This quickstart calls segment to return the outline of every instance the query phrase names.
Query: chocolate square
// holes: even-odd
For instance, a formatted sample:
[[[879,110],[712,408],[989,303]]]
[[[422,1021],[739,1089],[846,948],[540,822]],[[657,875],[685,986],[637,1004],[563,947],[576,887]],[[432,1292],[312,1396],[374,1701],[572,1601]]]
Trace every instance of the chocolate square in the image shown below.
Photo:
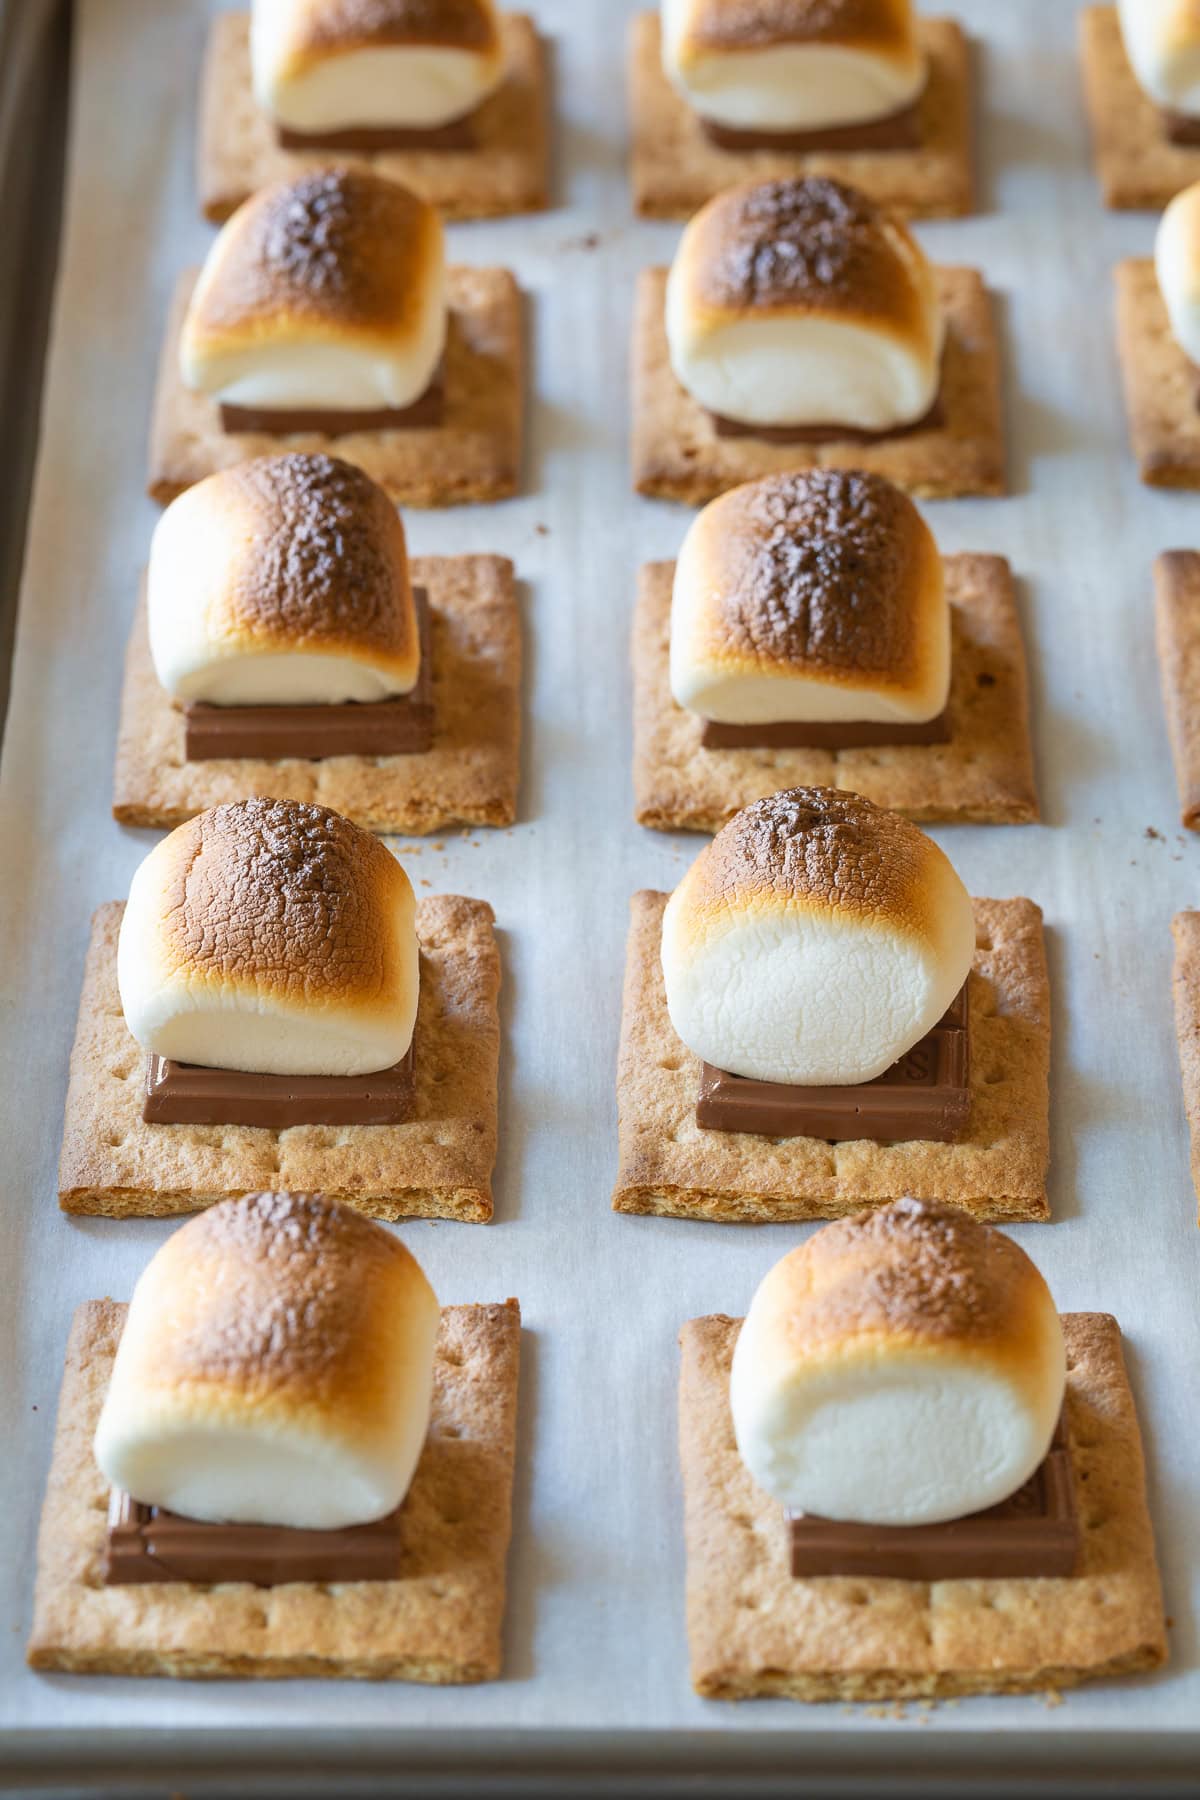
[[[831,126],[810,130],[760,130],[730,127],[696,113],[696,117],[706,138],[717,148],[734,151],[775,151],[802,154],[827,152],[909,150],[919,149],[922,144],[921,119],[922,95],[912,103],[880,119],[843,126]]]
[[[385,151],[474,151],[481,143],[476,121],[477,108],[471,114],[443,125],[412,128],[389,126],[344,128],[323,133],[304,133],[282,126],[276,126],[275,137],[280,148],[287,151],[328,149],[370,153]]]
[[[427,589],[413,586],[419,650],[418,680],[409,694],[374,703],[349,702],[335,705],[266,705],[222,706],[192,701],[184,707],[186,760],[190,762],[244,758],[321,760],[337,756],[383,756],[426,753],[432,745],[434,722],[431,628]]]
[[[215,1583],[244,1582],[270,1587],[295,1582],[324,1583],[398,1579],[401,1566],[401,1508],[372,1523],[340,1529],[313,1530],[264,1525],[201,1522],[135,1500],[117,1489],[111,1491],[103,1566],[105,1585],[133,1585],[162,1582]]]
[[[392,1068],[362,1076],[314,1076],[268,1075],[185,1064],[151,1054],[147,1061],[142,1119],[149,1124],[232,1125],[284,1130],[297,1125],[388,1125],[404,1123],[412,1114],[415,1101],[414,1050],[411,1044],[405,1058]]]
[[[758,1134],[776,1138],[805,1137],[837,1142],[863,1140],[890,1142],[918,1140],[953,1142],[962,1134],[970,1115],[969,1064],[969,1015],[966,984],[939,1023],[889,1069],[869,1083],[858,1085],[801,1086],[753,1080],[702,1064],[696,1120],[703,1129]]]
[[[835,1521],[798,1513],[787,1513],[793,1577],[831,1576],[878,1577],[925,1581],[1072,1576],[1076,1566],[1081,1538],[1074,1498],[1074,1477],[1064,1418],[1060,1418],[1047,1458],[1021,1488],[993,1507],[961,1518],[932,1525],[893,1527]]]
[[[1190,147],[1200,146],[1200,117],[1160,107],[1159,113],[1165,137],[1172,144]]]
[[[773,748],[777,749],[802,748],[835,750],[909,744],[930,745],[950,742],[952,736],[949,708],[932,719],[916,723],[888,723],[873,721],[777,721],[750,725],[734,724],[708,719],[702,720],[701,747],[708,749]]]
[[[290,434],[317,432],[330,439],[354,433],[437,428],[443,424],[445,413],[445,368],[443,359],[424,393],[406,407],[365,409],[292,409],[242,407],[219,403],[221,428],[226,434],[257,433],[285,436]]]

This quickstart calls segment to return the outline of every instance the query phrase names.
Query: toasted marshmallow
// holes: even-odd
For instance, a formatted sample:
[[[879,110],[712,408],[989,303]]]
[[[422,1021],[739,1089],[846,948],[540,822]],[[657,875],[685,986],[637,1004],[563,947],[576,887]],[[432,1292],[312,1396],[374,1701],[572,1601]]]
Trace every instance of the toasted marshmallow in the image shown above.
[[[419,1264],[398,1239],[361,1216],[317,1196],[259,1193],[217,1204],[175,1231],[147,1265],[134,1290],[93,1444],[96,1462],[112,1485],[137,1500],[198,1520],[332,1530],[369,1522],[393,1512],[408,1491],[428,1431],[439,1307]]]
[[[757,182],[724,191],[702,208],[686,227],[667,282],[666,326],[671,364],[679,383],[707,410],[754,426],[843,425],[866,431],[887,431],[917,421],[930,410],[938,393],[944,328],[931,267],[905,227],[851,188],[822,178]]]
[[[127,1026],[144,1051],[181,1062],[264,1074],[353,1076],[376,1072],[401,1062],[411,1044],[418,1003],[419,961],[413,890],[406,872],[375,836],[328,809],[299,802],[255,799],[215,807],[174,830],[151,851],[133,876],[118,945],[118,983]]]
[[[804,131],[874,122],[908,106],[921,94],[926,72],[911,0],[663,0],[663,61],[668,78],[697,113],[735,130]]]
[[[152,541],[147,585],[150,647],[159,682],[175,699],[220,705],[294,705],[375,702],[412,691],[419,669],[419,646],[403,524],[384,492],[359,469],[329,456],[289,454],[252,460],[206,478],[179,496],[162,515]]]
[[[945,709],[950,682],[950,623],[942,561],[934,538],[912,502],[882,477],[862,472],[820,470],[808,473],[771,475],[728,492],[708,505],[695,519],[684,540],[674,579],[670,641],[671,688],[677,704],[710,720],[745,725],[785,721],[872,721],[907,724],[932,720]]]
[[[442,358],[446,336],[446,275],[442,224],[433,208],[400,185],[363,171],[327,167],[260,190],[233,213],[211,247],[189,305],[180,340],[180,367],[185,385],[234,406],[269,409],[365,410],[407,407],[427,392]]]
[[[907,1199],[830,1224],[772,1267],[755,1294],[735,1347],[730,1384],[731,1413],[740,1456],[759,1486],[790,1510],[861,1524],[911,1526],[952,1520],[997,1504],[1021,1487],[1047,1455],[1064,1399],[1066,1368],[1062,1328],[1046,1282],[1016,1243],[950,1206]]]
[[[492,0],[253,0],[251,54],[254,91],[260,107],[283,128],[311,135],[361,128],[434,128],[460,119],[477,108],[498,86],[505,70],[498,15]]]
[[[937,1023],[965,982],[974,956],[975,932],[971,900],[944,853],[912,823],[850,792],[798,787],[761,800],[737,813],[700,855],[670,897],[663,916],[661,954],[670,1022],[686,1047],[718,1069],[759,1080],[803,1086],[863,1083],[883,1073]]]
[[[1200,182],[1177,193],[1164,211],[1157,230],[1155,248],[1155,264],[1158,283],[1174,337],[1192,362],[1200,365]]]
[[[1158,106],[1183,114],[1200,115],[1200,9],[1195,0],[1118,0],[1118,13],[1126,54],[1140,86]]]

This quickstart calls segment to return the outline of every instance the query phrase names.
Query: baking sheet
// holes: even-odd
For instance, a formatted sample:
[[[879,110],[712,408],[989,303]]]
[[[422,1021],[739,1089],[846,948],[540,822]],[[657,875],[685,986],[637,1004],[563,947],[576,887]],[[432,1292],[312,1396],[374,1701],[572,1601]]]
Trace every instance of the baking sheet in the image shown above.
[[[633,0],[537,0],[533,10],[556,43],[560,205],[544,217],[451,229],[453,258],[513,265],[528,292],[533,368],[526,498],[500,507],[407,516],[414,552],[499,551],[513,555],[525,584],[527,745],[519,827],[420,844],[405,859],[419,891],[462,891],[494,902],[504,954],[502,1132],[495,1225],[415,1224],[400,1228],[446,1302],[521,1297],[525,1318],[520,1457],[504,1681],[466,1691],[349,1684],[203,1684],[34,1676],[22,1667],[35,1535],[68,1320],[83,1298],[126,1295],[168,1224],[62,1218],[54,1176],[89,912],[122,893],[153,835],[118,829],[108,815],[121,660],[155,508],[142,497],[147,420],[160,330],[174,275],[211,240],[195,212],[190,138],[207,6],[198,0],[80,0],[67,226],[0,794],[4,1245],[0,1276],[4,1487],[17,1550],[0,1559],[0,1716],[9,1731],[52,1732],[65,1759],[101,1730],[183,1729],[378,1733],[667,1729],[749,1734],[909,1733],[908,1761],[980,1733],[1050,1733],[1094,1747],[1097,1732],[1194,1732],[1200,1719],[1195,1622],[1200,1545],[1197,1237],[1170,1007],[1171,912],[1199,900],[1200,847],[1180,837],[1152,643],[1149,562],[1157,549],[1200,540],[1197,500],[1139,489],[1128,457],[1113,346],[1110,264],[1150,249],[1153,220],[1102,213],[1090,173],[1074,49],[1074,5],[957,0],[982,45],[984,216],[919,230],[935,257],[980,264],[1002,299],[1014,497],[927,508],[943,548],[1005,552],[1024,581],[1044,826],[935,831],[975,893],[1033,895],[1047,910],[1054,997],[1052,1225],[1014,1230],[1045,1270],[1061,1307],[1111,1309],[1123,1323],[1147,1444],[1174,1659],[1162,1676],[1075,1693],[1051,1710],[1034,1698],[941,1705],[930,1722],[768,1702],[732,1707],[698,1701],[687,1686],[680,1506],[674,1423],[678,1323],[695,1312],[743,1310],[763,1271],[802,1233],[614,1217],[607,1206],[615,1162],[614,1066],[628,894],[676,882],[702,840],[651,835],[631,822],[628,634],[637,562],[675,554],[690,513],[631,496],[627,460],[627,339],[635,271],[670,256],[678,231],[631,220],[625,169],[623,34]]]

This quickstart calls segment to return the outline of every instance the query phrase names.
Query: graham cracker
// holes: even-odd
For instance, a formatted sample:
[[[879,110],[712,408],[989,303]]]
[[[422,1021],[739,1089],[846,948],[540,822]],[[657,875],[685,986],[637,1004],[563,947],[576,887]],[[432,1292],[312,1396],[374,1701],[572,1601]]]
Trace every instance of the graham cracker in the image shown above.
[[[1117,308],[1117,344],[1132,446],[1142,481],[1150,486],[1190,489],[1200,487],[1200,373],[1174,337],[1151,259],[1125,259],[1116,266]]]
[[[85,1303],[76,1312],[70,1337],[39,1539],[33,1623],[27,1654],[34,1669],[129,1676],[366,1679],[455,1684],[493,1680],[500,1674],[506,1555],[510,1538],[520,1339],[520,1308],[511,1298],[504,1304],[443,1307],[435,1357],[430,1430],[404,1506],[400,1573],[396,1580],[335,1583],[296,1582],[265,1589],[245,1582],[104,1585],[103,1572],[108,1486],[93,1458],[92,1442],[128,1307],[106,1299]]]
[[[668,269],[652,267],[641,272],[636,293],[632,380],[634,484],[639,493],[701,505],[732,487],[767,474],[825,468],[865,469],[883,476],[917,497],[1002,496],[1007,490],[998,338],[991,303],[978,270],[940,266],[933,271],[947,326],[942,375],[940,424],[865,443],[843,440],[787,445],[749,437],[719,437],[710,414],[678,383],[670,364],[664,314]]]
[[[59,1174],[59,1200],[64,1211],[113,1217],[181,1215],[231,1197],[260,1190],[322,1193],[373,1218],[441,1217],[481,1223],[492,1216],[491,1173],[496,1156],[500,962],[489,904],[459,896],[419,898],[416,921],[420,950],[420,993],[415,1038],[415,1109],[413,1118],[399,1125],[262,1127],[147,1124],[141,1117],[146,1057],[126,1027],[117,983],[116,952],[124,902],[106,902],[94,914],[71,1062]]]
[[[633,634],[635,815],[640,824],[663,830],[682,829],[715,833],[738,811],[756,799],[799,784],[844,788],[916,820],[942,822],[1027,823],[1038,817],[1029,717],[1026,663],[1011,567],[1002,556],[966,553],[943,558],[952,625],[952,673],[949,706],[951,737],[947,743],[849,749],[713,749],[702,746],[702,720],[676,704],[670,690],[669,659],[671,597],[675,563],[657,562],[641,568]]]
[[[1200,1199],[1200,911],[1183,911],[1173,917],[1172,928],[1175,946],[1173,985],[1175,1020],[1185,1109],[1190,1135],[1190,1163],[1193,1186]]]
[[[367,169],[405,185],[452,220],[488,218],[544,210],[549,204],[549,80],[545,47],[532,19],[524,14],[503,14],[500,23],[506,58],[506,79],[474,116],[475,148],[458,150],[411,149],[362,152],[329,149],[285,150],[278,145],[273,122],[259,108],[252,89],[248,13],[223,13],[214,18],[206,50],[200,99],[197,159],[200,204],[206,217],[219,224],[256,189],[333,161]]]
[[[328,452],[362,468],[400,505],[435,507],[510,498],[518,491],[522,452],[524,356],[521,294],[511,273],[505,269],[453,267],[447,271],[449,320],[445,362],[445,415],[441,425],[329,436],[315,431],[280,435],[222,430],[218,401],[184,386],[179,366],[179,337],[198,269],[182,274],[172,300],[159,367],[152,419],[148,486],[151,497],[164,505],[201,478],[259,455],[286,452]]]
[[[1105,203],[1115,209],[1161,209],[1183,188],[1200,178],[1200,147],[1173,144],[1167,137],[1158,107],[1140,85],[1127,57],[1115,5],[1098,5],[1082,10],[1079,26],[1084,93],[1092,140],[1094,159]]]
[[[660,14],[646,11],[631,21],[628,58],[632,144],[631,171],[636,211],[645,218],[685,219],[722,189],[747,180],[813,175],[848,182],[876,201],[907,217],[957,217],[973,209],[970,53],[962,28],[952,19],[919,19],[918,34],[928,67],[927,84],[920,103],[921,146],[913,149],[803,152],[721,149],[709,140],[697,115],[672,85],[663,70]]]
[[[420,754],[387,756],[340,756],[321,760],[244,758],[186,761],[184,714],[160,685],[150,656],[144,583],[127,652],[115,770],[113,815],[123,825],[170,828],[217,804],[255,796],[299,800],[331,807],[365,828],[384,833],[422,834],[455,826],[508,826],[515,821],[519,770],[521,646],[513,564],[506,558],[488,555],[414,558],[410,565],[413,582],[425,587],[429,596],[435,721],[432,748]]]
[[[1200,552],[1172,549],[1161,554],[1154,562],[1156,637],[1164,704],[1175,769],[1183,825],[1190,830],[1200,829]]]
[[[669,1019],[660,956],[661,926],[668,895],[643,889],[632,900],[618,1066],[619,1169],[612,1203],[615,1211],[734,1223],[768,1223],[838,1217],[907,1196],[952,1202],[982,1220],[1044,1220],[1050,1217],[1045,1180],[1049,1154],[1049,989],[1041,910],[1029,899],[974,900],[978,945],[968,987],[972,1110],[966,1136],[956,1143],[855,1141],[834,1143],[807,1137],[779,1138],[702,1129],[695,1120],[701,1061],[681,1043]]]
[[[810,1702],[919,1699],[987,1693],[1039,1692],[1159,1667],[1167,1657],[1163,1604],[1146,1493],[1142,1444],[1116,1320],[1101,1312],[1062,1315],[1068,1362],[1066,1409],[1083,1542],[1077,1572],[1070,1577],[919,1581],[872,1577],[791,1577],[784,1510],[756,1486],[737,1453],[728,1400],[730,1363],[742,1321],[719,1315],[693,1319],[681,1331],[680,1433],[687,1553],[687,1616],[693,1686],[704,1697],[730,1700],[772,1695]]]

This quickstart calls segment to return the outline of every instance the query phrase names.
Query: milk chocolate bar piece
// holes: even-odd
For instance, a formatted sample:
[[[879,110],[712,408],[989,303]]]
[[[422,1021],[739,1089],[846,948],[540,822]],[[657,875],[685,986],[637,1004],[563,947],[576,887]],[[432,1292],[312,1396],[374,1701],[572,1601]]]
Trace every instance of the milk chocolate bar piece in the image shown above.
[[[267,1587],[296,1582],[346,1582],[396,1579],[399,1572],[402,1529],[400,1509],[370,1524],[334,1530],[310,1530],[273,1526],[200,1522],[132,1500],[129,1495],[114,1489],[110,1501],[103,1579],[110,1586],[170,1581],[200,1583],[245,1582]]]
[[[927,413],[912,423],[882,431],[871,431],[840,423],[768,426],[739,421],[717,413],[707,412],[718,437],[732,439],[752,438],[767,443],[783,445],[809,445],[844,441],[862,444],[870,444],[898,439],[924,431],[941,428],[946,422],[940,391]]]
[[[1173,144],[1193,147],[1200,146],[1200,117],[1186,114],[1162,107],[1159,111],[1165,137]]]
[[[854,124],[806,130],[762,130],[730,127],[696,114],[705,135],[717,148],[740,152],[763,150],[804,154],[828,151],[913,150],[922,146],[920,98],[881,119]]]
[[[380,702],[298,706],[276,705],[221,706],[194,702],[184,707],[186,761],[240,758],[320,760],[343,755],[374,757],[425,753],[432,745],[434,718],[430,620],[427,591],[421,586],[413,589],[420,656],[417,680],[410,694]]]
[[[354,409],[273,409],[220,405],[221,427],[227,433],[258,433],[274,435],[315,432],[331,438],[352,433],[436,428],[443,424],[445,411],[444,367],[440,367],[423,395],[405,408]]]
[[[282,126],[276,126],[276,138],[280,148],[286,150],[305,150],[324,149],[368,152],[392,150],[427,151],[472,151],[478,148],[479,139],[474,112],[462,118],[437,127],[349,127],[322,133],[304,133]]]
[[[702,1128],[784,1138],[802,1136],[831,1141],[956,1141],[967,1124],[970,1110],[967,989],[965,985],[942,1020],[894,1065],[870,1083],[852,1086],[797,1086],[753,1080],[703,1064],[695,1118]]]
[[[414,1055],[412,1045],[402,1062],[387,1070],[364,1076],[308,1076],[268,1075],[179,1063],[153,1054],[148,1056],[143,1121],[162,1124],[237,1125],[281,1130],[304,1124],[353,1125],[385,1125],[402,1123],[411,1116],[414,1099]]]
[[[1074,1477],[1064,1424],[1061,1418],[1049,1454],[1027,1483],[1000,1504],[957,1520],[927,1526],[895,1527],[857,1524],[792,1513],[786,1515],[791,1543],[791,1569],[793,1577],[834,1576],[897,1578],[924,1581],[1026,1577],[1068,1577],[1074,1573],[1080,1545],[1080,1529],[1074,1501]]]
[[[934,719],[918,723],[884,723],[869,721],[789,721],[742,725],[704,719],[700,742],[704,748],[812,748],[839,749],[908,744],[933,744],[947,742],[951,739],[949,712],[945,710]]]

